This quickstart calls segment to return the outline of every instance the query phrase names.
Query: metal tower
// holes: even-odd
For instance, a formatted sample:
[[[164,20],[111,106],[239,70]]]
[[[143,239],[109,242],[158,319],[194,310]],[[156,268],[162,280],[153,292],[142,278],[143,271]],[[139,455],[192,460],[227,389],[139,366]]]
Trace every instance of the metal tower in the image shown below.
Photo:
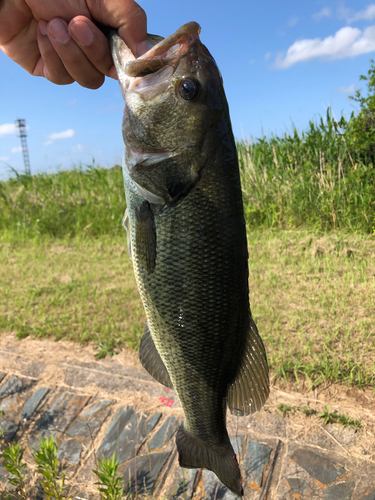
[[[22,151],[23,155],[25,170],[25,174],[27,175],[31,175],[30,163],[26,137],[27,137],[26,130],[26,126],[25,119],[17,119],[15,120],[16,126],[19,130],[19,136],[21,140]]]

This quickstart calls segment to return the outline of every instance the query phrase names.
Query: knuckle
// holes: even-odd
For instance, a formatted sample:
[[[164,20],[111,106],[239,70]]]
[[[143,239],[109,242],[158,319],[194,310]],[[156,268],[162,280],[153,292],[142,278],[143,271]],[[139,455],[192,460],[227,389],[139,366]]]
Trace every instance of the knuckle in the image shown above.
[[[135,9],[133,14],[132,16],[134,20],[135,18],[138,22],[140,21],[144,23],[145,25],[147,22],[147,15],[145,11],[139,4],[135,3]]]

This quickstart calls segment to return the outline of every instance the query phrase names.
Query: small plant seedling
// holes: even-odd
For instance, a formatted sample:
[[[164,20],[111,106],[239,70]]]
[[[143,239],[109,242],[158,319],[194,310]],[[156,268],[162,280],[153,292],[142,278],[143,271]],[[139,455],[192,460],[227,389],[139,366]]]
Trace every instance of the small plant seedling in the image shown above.
[[[60,471],[57,458],[57,443],[52,435],[50,439],[41,437],[40,446],[40,450],[34,450],[33,457],[37,464],[37,471],[44,477],[41,481],[43,492],[48,498],[56,500],[69,500],[63,495],[65,478],[65,473]]]
[[[330,412],[329,408],[326,404],[325,411],[319,414],[318,413],[318,417],[324,419],[324,424],[333,423],[339,423],[344,426],[359,429],[363,426],[358,419],[352,419],[347,415],[338,413],[337,410],[333,412]]]
[[[100,461],[98,458],[97,462],[98,470],[93,470],[94,474],[98,477],[99,481],[94,484],[98,486],[101,500],[120,500],[123,496],[123,491],[124,487],[119,485],[123,478],[122,476],[117,476],[117,472],[119,463],[119,460],[115,460],[115,454],[113,454],[111,458],[107,459],[104,456]]]
[[[122,339],[116,339],[112,338],[112,339],[104,341],[105,342],[98,342],[96,349],[98,351],[95,355],[96,360],[97,359],[102,359],[106,357],[108,355],[111,357],[116,354],[118,354],[119,350],[118,351],[117,347]]]
[[[301,410],[306,416],[311,417],[313,415],[317,414],[317,411],[309,407],[305,406],[301,407]]]
[[[9,447],[3,446],[3,452],[0,456],[3,460],[3,465],[5,469],[13,475],[13,477],[8,477],[9,483],[16,487],[16,493],[20,499],[25,500],[27,499],[26,490],[25,484],[27,476],[27,466],[25,462],[23,462],[23,457],[24,449],[22,449],[19,442],[11,443]]]
[[[294,406],[289,405],[281,403],[280,402],[277,406],[277,408],[283,415],[283,417],[291,413],[295,413],[297,410],[298,409]]]

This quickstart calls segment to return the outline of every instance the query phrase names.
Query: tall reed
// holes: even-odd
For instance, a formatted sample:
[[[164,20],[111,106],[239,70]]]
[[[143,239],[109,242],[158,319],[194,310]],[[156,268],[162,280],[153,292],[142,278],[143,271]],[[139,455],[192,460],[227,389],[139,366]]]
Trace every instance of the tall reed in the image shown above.
[[[97,236],[105,234],[113,235],[122,233],[121,220],[126,207],[121,168],[117,166],[111,169],[102,168],[94,164],[86,167],[78,166],[72,170],[62,171],[55,174],[41,174],[29,176],[19,174],[5,182],[0,182],[0,240],[9,237],[20,237],[25,238],[47,236],[54,237]]]
[[[294,126],[291,134],[285,133],[283,137],[273,136],[268,139],[264,137],[251,142],[242,141],[237,143],[241,170],[246,219],[249,226],[286,228],[299,227],[312,228],[325,231],[337,229],[368,233],[373,232],[375,223],[375,170],[372,164],[366,165],[361,163],[349,152],[345,136],[341,131],[340,123],[335,120],[329,108],[325,120],[321,116],[318,122],[310,121],[308,129],[299,134]]]
[[[338,123],[328,108],[326,116],[310,122],[308,129],[300,134],[294,126],[292,132],[279,136],[264,137],[250,142],[240,140],[237,145],[241,170],[246,221],[250,227],[283,228],[307,228],[326,231],[339,229],[370,234],[375,232],[375,169],[373,165],[361,163],[353,150],[349,150],[345,134],[346,121],[342,117]],[[0,181],[0,240],[19,238],[60,237],[95,237],[106,234],[110,235],[123,234],[120,222],[125,209],[125,203],[121,168],[105,169],[94,164],[85,168],[80,166],[68,171],[61,171],[56,174],[42,174],[31,176],[19,175],[5,182]]]

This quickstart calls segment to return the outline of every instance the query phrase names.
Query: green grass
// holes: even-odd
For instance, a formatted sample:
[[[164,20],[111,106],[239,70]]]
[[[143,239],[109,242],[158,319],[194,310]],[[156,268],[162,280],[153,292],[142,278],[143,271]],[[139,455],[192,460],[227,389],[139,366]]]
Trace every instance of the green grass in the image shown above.
[[[26,489],[27,471],[27,466],[23,459],[23,455],[25,450],[21,447],[19,442],[9,444],[9,447],[3,446],[0,456],[3,460],[3,466],[10,474],[8,481],[14,488],[16,494],[13,498],[18,498],[22,500],[27,500],[28,497]],[[0,498],[0,499],[13,500],[11,494],[5,496],[5,492]]]
[[[354,153],[350,153],[340,127],[329,109],[326,116],[310,122],[309,129],[300,133],[295,128],[281,136],[264,137],[251,142],[241,141],[237,144],[242,177],[246,222],[252,228],[305,229],[317,231],[343,230],[372,235],[375,231],[375,169],[372,164],[366,165],[360,162]],[[70,238],[75,237],[86,238],[107,235],[112,237],[120,235],[122,230],[120,224],[125,208],[122,176],[120,167],[106,169],[93,165],[53,174],[42,174],[31,176],[19,175],[6,182],[0,181],[0,241],[12,241],[24,238],[39,239],[46,237]]]
[[[41,338],[48,337],[74,340],[82,344],[93,340],[101,346],[98,354],[104,350],[112,352],[126,344],[133,348],[138,347],[140,338],[144,331],[145,315],[138,294],[131,263],[126,250],[125,233],[123,236],[114,238],[53,240],[49,239],[39,242],[25,240],[24,242],[0,244],[0,258],[3,265],[0,268],[0,332],[15,332],[20,339],[30,335]]]
[[[52,435],[50,439],[41,437],[38,449],[33,451],[31,455],[36,465],[36,469],[39,475],[41,487],[43,495],[47,498],[58,500],[71,500],[73,498],[65,496],[66,492],[71,489],[66,485],[65,479],[66,473],[62,464],[59,464],[57,457],[58,446],[56,441]],[[11,493],[8,487],[0,496],[0,500],[28,500],[30,497],[30,489],[28,473],[30,469],[24,460],[23,456],[25,449],[21,447],[20,442],[9,443],[9,446],[3,446],[2,453],[0,456],[3,460],[3,466],[10,474],[7,481],[15,488]],[[118,462],[114,455],[108,459],[104,457],[100,460],[96,460],[96,469],[92,470],[99,480],[93,484],[97,487],[101,500],[121,500],[123,497],[123,487],[120,486],[123,477],[117,474]]]
[[[361,422],[357,419],[351,419],[348,415],[344,414],[340,414],[337,410],[331,413],[327,404],[323,412],[319,413],[317,411],[305,406],[300,407],[292,406],[287,404],[279,403],[276,408],[283,414],[283,417],[290,416],[297,412],[301,412],[308,417],[317,416],[318,418],[323,420],[325,425],[330,424],[337,423],[345,427],[349,427],[351,428],[358,429],[362,428]]]
[[[321,118],[317,121],[311,121],[308,130],[299,133],[294,126],[291,133],[287,132],[281,137],[262,138],[250,143],[243,141],[237,144],[241,169],[246,219],[249,226],[256,227],[289,229],[294,228],[307,228],[321,231],[340,230],[360,232],[370,234],[375,232],[375,169],[372,164],[364,165],[349,153],[345,136],[340,133],[341,127],[335,120],[329,109],[325,118]]]
[[[59,500],[73,500],[73,497],[67,496],[71,493],[73,485],[66,482],[66,471],[65,464],[58,462],[58,444],[52,435],[50,439],[41,437],[38,448],[31,453],[33,466],[30,468],[30,463],[26,463],[23,457],[25,449],[21,447],[20,442],[14,442],[2,447],[0,456],[3,460],[2,465],[10,473],[7,479],[8,485],[0,493],[0,500],[30,500],[30,494],[39,489],[31,477],[30,471],[34,469],[35,465],[44,499],[45,498]],[[118,471],[119,460],[115,459],[115,452],[109,459],[103,456],[101,460],[95,456],[96,468],[92,470],[98,480],[94,484],[101,500],[120,500],[125,498],[136,499],[140,498],[137,492],[133,495],[130,490],[124,497],[124,477]],[[154,497],[148,493],[141,497],[146,500]],[[40,498],[40,491],[37,495],[33,494],[32,498]],[[170,494],[162,499],[167,500]],[[171,495],[177,493],[172,491]]]
[[[343,234],[335,232],[328,235],[305,231],[250,230],[248,236],[249,246],[250,292],[252,312],[266,346],[272,377],[300,382],[301,377],[310,388],[326,381],[343,382],[361,387],[375,385],[375,328],[374,324],[375,268],[375,240],[372,236]],[[144,329],[145,314],[137,291],[131,263],[126,250],[126,238],[124,230],[122,237],[86,239],[75,238],[60,240],[49,239],[41,242],[27,240],[0,244],[0,259],[3,264],[0,268],[0,331],[4,334],[14,333],[21,339],[27,335],[74,340],[82,344],[91,341],[98,345],[98,356],[114,353],[124,347],[138,348]]]
[[[358,386],[375,385],[375,332],[373,307],[375,292],[375,241],[373,237],[335,233],[323,235],[293,231],[256,231],[249,232],[250,289],[252,310],[260,332],[267,348],[269,363],[275,376],[279,378],[292,378],[298,382],[301,375],[306,378],[310,387],[325,381],[344,382]]]
[[[114,236],[122,234],[121,221],[126,207],[121,168],[117,166],[112,169],[106,169],[98,167],[94,164],[85,168],[80,167],[67,171],[61,171],[56,174],[42,174],[31,176],[19,175],[5,182],[0,180],[0,241],[49,237],[57,238],[66,237],[89,237],[105,235]]]
[[[36,450],[31,454],[37,465],[37,471],[41,477],[40,482],[42,486],[42,491],[45,496],[56,500],[73,500],[65,497],[65,491],[66,487],[65,482],[65,472],[59,463],[57,457],[57,442],[52,435],[50,439],[41,437],[39,449]]]
[[[292,414],[296,412],[297,410],[298,409],[294,406],[289,405],[281,403],[280,402],[277,406],[277,408],[283,415],[285,417],[290,414]]]
[[[341,414],[337,411],[331,412],[330,413],[329,408],[326,404],[324,412],[318,414],[318,417],[324,420],[324,424],[334,423],[338,423],[346,427],[350,427],[356,429],[362,428],[361,422],[357,419],[353,419],[349,417],[349,416],[345,414]]]

